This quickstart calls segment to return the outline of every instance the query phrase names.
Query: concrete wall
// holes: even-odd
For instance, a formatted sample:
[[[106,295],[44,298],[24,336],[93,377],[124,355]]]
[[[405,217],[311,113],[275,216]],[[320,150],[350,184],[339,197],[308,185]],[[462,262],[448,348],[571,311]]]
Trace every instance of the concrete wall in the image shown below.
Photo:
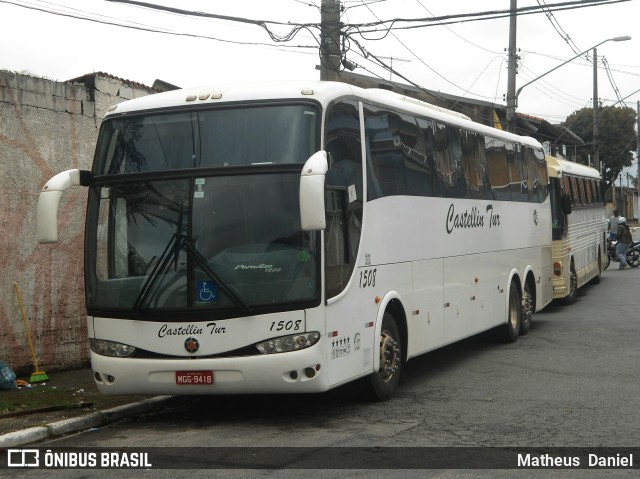
[[[83,247],[86,188],[74,188],[63,195],[59,210],[59,243],[50,245],[39,245],[36,240],[36,205],[40,189],[54,174],[71,168],[90,169],[98,131],[104,113],[109,106],[124,100],[152,93],[150,88],[99,73],[63,83],[0,70],[0,361],[6,361],[17,373],[30,374],[33,370],[33,362],[15,286],[19,291],[40,370],[51,371],[82,366],[88,361],[88,348],[83,277]]]

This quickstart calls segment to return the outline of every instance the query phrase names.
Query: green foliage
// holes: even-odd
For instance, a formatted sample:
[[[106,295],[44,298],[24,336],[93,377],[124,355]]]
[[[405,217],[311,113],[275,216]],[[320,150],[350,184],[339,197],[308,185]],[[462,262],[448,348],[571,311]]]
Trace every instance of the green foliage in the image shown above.
[[[635,130],[636,114],[632,108],[610,106],[599,109],[599,132],[600,158],[605,174],[605,180],[609,183],[611,178],[615,178],[622,168],[631,164],[633,156],[631,151],[636,151],[637,137]],[[588,156],[593,150],[593,108],[584,108],[571,114],[563,124],[584,140],[585,145],[579,155],[583,163],[587,163]]]

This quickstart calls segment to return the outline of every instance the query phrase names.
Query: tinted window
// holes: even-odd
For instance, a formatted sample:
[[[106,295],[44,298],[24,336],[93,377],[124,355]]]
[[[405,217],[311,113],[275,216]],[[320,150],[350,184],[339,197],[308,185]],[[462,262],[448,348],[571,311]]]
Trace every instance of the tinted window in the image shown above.
[[[507,143],[506,147],[509,170],[510,181],[511,199],[515,201],[529,201],[529,181],[526,162],[524,160],[524,155],[523,148],[519,145],[511,143]]]
[[[361,141],[358,105],[353,102],[342,102],[330,107],[327,113],[326,138],[325,150],[328,152],[329,168],[325,178],[326,193],[325,198],[327,223],[325,233],[325,280],[327,296],[331,297],[340,293],[347,285],[355,265],[361,233],[363,197]]]
[[[485,146],[484,137],[478,133],[466,131],[461,131],[462,147],[462,154],[465,174],[467,182],[467,193],[468,197],[477,198],[488,198],[493,193],[488,190],[487,162],[485,154]]]
[[[103,123],[98,144],[98,160],[94,168],[95,175],[133,173],[187,168],[240,166],[261,163],[303,163],[317,150],[317,109],[311,105],[275,105],[261,107],[231,108],[108,119]]]
[[[407,184],[411,184],[411,189],[420,189],[420,185],[416,185],[414,180],[407,181],[407,177],[411,174],[406,166],[414,163],[417,156],[415,148],[418,143],[420,133],[414,118],[403,114],[367,107],[365,111],[365,125],[368,151],[370,158],[370,191],[369,198],[373,199],[382,196],[408,194]]]
[[[366,105],[365,113],[368,195],[369,200],[391,195],[437,196],[445,197],[544,202],[548,192],[548,181],[544,156],[541,150],[510,142],[432,120],[419,118]]]
[[[511,198],[510,193],[510,180],[506,145],[504,141],[490,137],[485,137],[485,145],[489,178],[494,198],[498,200],[508,200]]]

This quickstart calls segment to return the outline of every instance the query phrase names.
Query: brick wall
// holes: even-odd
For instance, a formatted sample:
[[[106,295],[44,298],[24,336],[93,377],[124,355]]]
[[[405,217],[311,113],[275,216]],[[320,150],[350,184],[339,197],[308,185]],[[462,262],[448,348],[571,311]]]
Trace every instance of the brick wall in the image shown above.
[[[0,361],[5,361],[17,372],[25,374],[32,372],[33,363],[15,287],[19,290],[40,369],[50,371],[82,366],[88,361],[88,349],[83,277],[83,235],[86,195],[85,188],[72,188],[63,195],[59,209],[59,243],[41,246],[36,240],[36,206],[40,189],[54,174],[71,168],[90,169],[101,119],[109,106],[124,100],[152,93],[150,88],[100,73],[90,75],[68,82],[58,82],[0,70]]]

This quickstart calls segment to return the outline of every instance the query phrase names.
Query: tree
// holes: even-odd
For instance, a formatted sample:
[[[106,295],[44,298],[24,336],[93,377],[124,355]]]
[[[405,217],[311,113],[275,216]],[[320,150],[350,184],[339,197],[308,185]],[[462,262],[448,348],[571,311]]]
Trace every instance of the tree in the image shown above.
[[[636,114],[633,108],[608,106],[600,109],[598,126],[599,132],[600,160],[603,166],[603,176],[607,186],[619,174],[623,167],[631,165],[633,157],[632,152],[636,150],[637,138],[635,130]],[[593,151],[593,108],[583,108],[572,113],[563,124],[585,141],[585,147],[578,151],[581,162],[586,164],[588,155]]]

